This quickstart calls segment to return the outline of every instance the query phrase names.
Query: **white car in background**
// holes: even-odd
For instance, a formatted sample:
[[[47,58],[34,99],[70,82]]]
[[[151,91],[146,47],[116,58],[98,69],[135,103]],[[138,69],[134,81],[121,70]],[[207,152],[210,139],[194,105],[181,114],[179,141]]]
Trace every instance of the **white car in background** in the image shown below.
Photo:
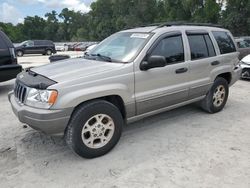
[[[68,45],[66,44],[62,45],[56,45],[55,47],[57,52],[58,51],[68,51]]]
[[[240,76],[244,79],[250,79],[250,55],[248,55],[244,57],[241,61],[242,72],[242,76]]]

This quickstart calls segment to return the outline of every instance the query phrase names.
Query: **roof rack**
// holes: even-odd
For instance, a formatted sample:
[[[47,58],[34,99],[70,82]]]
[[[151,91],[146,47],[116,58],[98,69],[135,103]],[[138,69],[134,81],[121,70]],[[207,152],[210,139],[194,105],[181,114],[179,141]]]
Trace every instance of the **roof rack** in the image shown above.
[[[183,26],[181,25],[188,26],[205,26],[214,27],[218,27],[222,28],[223,26],[218,24],[206,23],[193,23],[181,21],[177,21],[179,22],[174,22],[158,23],[148,25],[150,26],[157,26],[157,28],[165,27],[178,26]]]

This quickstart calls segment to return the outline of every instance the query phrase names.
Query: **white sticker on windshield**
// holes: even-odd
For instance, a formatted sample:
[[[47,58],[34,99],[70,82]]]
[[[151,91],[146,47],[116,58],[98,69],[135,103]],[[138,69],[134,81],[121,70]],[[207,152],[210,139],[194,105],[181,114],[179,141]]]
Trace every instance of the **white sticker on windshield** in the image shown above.
[[[149,37],[149,34],[137,33],[132,34],[130,37],[133,38],[140,38],[145,39]]]

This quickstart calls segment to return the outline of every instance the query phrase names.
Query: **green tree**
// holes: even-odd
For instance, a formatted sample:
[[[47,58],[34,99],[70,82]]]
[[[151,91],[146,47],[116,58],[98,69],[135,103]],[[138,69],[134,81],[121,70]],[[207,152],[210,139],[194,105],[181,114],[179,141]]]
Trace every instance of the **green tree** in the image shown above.
[[[24,19],[24,24],[22,30],[23,33],[25,37],[25,39],[42,39],[46,38],[44,31],[44,29],[46,25],[46,21],[42,18],[38,16],[31,17],[29,16]]]
[[[233,32],[233,34],[237,36],[244,35],[250,35],[250,1],[248,0],[227,0],[227,3],[225,9],[222,13],[222,15],[221,24],[222,24]]]
[[[53,41],[58,41],[61,39],[59,38],[58,37],[57,32],[59,28],[59,24],[57,16],[58,16],[57,12],[55,11],[50,12],[52,13],[46,13],[45,16],[47,18],[46,23],[46,27],[44,29],[46,39],[55,40]]]

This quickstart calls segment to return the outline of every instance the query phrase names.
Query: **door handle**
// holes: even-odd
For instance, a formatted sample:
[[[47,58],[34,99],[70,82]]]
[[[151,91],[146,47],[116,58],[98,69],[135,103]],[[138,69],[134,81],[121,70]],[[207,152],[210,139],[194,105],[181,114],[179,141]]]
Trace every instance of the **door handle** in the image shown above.
[[[177,75],[178,74],[184,73],[188,71],[188,68],[181,68],[179,69],[178,69],[175,71]]]
[[[210,64],[213,66],[215,66],[220,64],[220,62],[219,61],[215,61]]]

